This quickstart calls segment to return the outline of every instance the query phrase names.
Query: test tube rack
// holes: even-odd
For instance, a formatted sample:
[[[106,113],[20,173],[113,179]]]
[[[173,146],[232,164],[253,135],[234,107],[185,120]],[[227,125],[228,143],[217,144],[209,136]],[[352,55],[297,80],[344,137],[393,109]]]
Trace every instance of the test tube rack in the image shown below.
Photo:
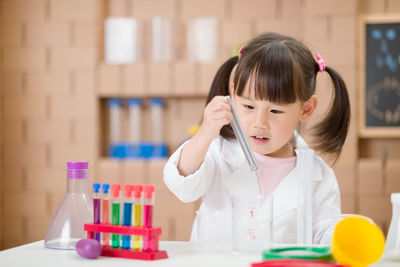
[[[128,249],[118,248],[114,248],[110,246],[102,246],[101,256],[114,257],[127,258],[143,260],[156,260],[161,259],[168,258],[167,252],[158,250],[159,237],[161,234],[161,227],[155,227],[151,228],[128,226],[121,226],[106,224],[84,224],[84,230],[87,231],[87,237],[90,239],[94,239],[94,233],[97,232],[117,234],[126,235],[135,235],[145,237],[151,237],[153,246],[151,251],[141,251]]]

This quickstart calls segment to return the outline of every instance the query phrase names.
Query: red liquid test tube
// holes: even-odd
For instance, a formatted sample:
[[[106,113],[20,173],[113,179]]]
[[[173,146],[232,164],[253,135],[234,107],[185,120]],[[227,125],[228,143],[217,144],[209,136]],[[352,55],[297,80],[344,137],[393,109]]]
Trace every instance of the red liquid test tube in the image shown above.
[[[143,221],[143,227],[148,228],[154,227],[153,226],[153,208],[155,201],[154,191],[155,189],[153,185],[145,185],[143,189],[144,193],[144,200]],[[143,239],[143,251],[147,252],[149,251],[158,250],[158,249],[157,245],[152,243],[156,243],[158,242],[154,242],[152,236],[144,236]]]

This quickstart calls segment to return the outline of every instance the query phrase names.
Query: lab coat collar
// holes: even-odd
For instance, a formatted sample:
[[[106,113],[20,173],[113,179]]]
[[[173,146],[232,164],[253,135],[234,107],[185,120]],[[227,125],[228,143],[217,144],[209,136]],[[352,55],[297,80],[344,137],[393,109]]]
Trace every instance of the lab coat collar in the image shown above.
[[[243,152],[237,140],[229,140],[222,138],[222,157],[230,166],[230,170],[234,171],[226,175],[222,175],[222,179],[231,196],[236,195],[260,195],[260,189],[257,177],[255,172],[251,171],[249,167]]]
[[[228,163],[235,169],[242,167],[247,163],[246,159],[240,145],[237,140],[229,140],[221,137],[222,147],[221,151],[222,155],[222,158]],[[303,138],[295,130],[294,134],[296,145],[296,149],[295,150],[297,158],[296,163],[296,168],[300,165],[307,165],[311,162],[308,161],[312,158],[313,163],[316,163],[314,152],[307,144]],[[313,180],[320,180],[322,176],[321,175],[321,169],[319,164],[311,164],[311,166],[315,165],[313,175]]]
[[[230,140],[220,137],[222,141],[222,158],[228,163],[234,166],[240,167],[239,166],[244,162],[242,161],[246,161],[244,154],[242,150],[238,141],[236,140]]]
[[[295,131],[296,145],[296,156],[297,154],[296,166],[281,182],[273,193],[274,199],[274,217],[277,217],[297,207],[298,201],[299,188],[298,183],[304,181],[304,179],[312,179],[313,181],[322,179],[320,164],[316,162],[313,150],[309,148],[305,141]],[[260,188],[256,173],[251,171],[244,156],[239,144],[236,140],[232,141],[223,139],[222,144],[222,157],[230,165],[233,172],[228,175],[223,174],[221,178],[224,184],[231,196],[238,195],[260,195]]]

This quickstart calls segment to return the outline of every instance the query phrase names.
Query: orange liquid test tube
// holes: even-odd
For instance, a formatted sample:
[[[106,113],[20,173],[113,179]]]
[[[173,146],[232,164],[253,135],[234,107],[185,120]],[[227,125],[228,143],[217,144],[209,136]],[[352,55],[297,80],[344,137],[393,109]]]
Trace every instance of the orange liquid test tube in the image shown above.
[[[102,218],[101,220],[102,224],[110,224],[110,196],[109,191],[110,185],[108,184],[103,184],[102,187],[103,195],[102,202],[101,207],[102,205]],[[109,246],[109,233],[103,233],[102,242],[100,243],[104,246]]]

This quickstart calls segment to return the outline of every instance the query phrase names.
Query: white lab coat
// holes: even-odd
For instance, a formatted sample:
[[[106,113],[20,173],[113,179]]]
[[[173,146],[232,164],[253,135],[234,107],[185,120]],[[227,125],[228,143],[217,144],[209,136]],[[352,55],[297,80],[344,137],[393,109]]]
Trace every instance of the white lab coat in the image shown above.
[[[170,157],[164,169],[164,181],[168,188],[183,202],[191,202],[203,197],[200,209],[224,210],[227,218],[223,224],[225,229],[219,229],[226,232],[226,241],[232,241],[232,195],[260,195],[260,187],[255,173],[250,170],[239,143],[235,140],[227,140],[220,136],[212,142],[204,160],[199,169],[194,173],[185,177],[179,174],[177,167],[183,145]],[[303,139],[295,131],[297,161],[296,166],[281,182],[273,193],[273,243],[297,243],[297,210],[302,179],[306,176],[312,178],[313,203],[312,208],[312,220],[313,244],[330,244],[335,224],[340,216],[340,191],[333,170],[309,148]],[[196,217],[192,230],[191,241],[197,241],[198,231]]]

